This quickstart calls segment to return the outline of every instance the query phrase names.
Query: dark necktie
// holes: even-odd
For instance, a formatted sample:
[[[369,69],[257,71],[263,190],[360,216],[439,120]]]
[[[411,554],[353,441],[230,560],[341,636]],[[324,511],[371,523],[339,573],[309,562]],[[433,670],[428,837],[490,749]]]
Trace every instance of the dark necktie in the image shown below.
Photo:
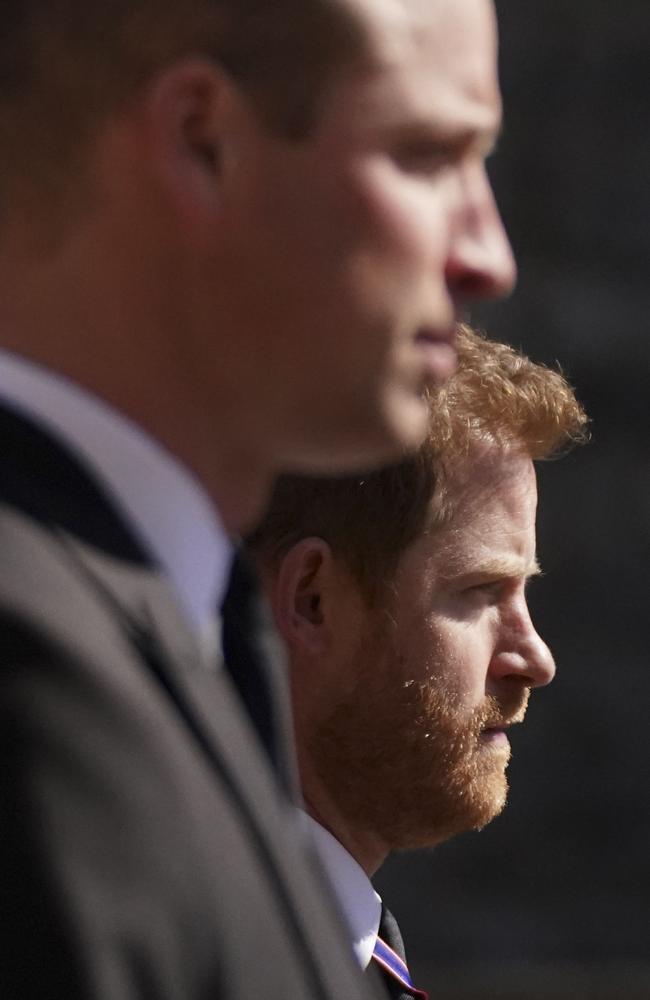
[[[291,731],[289,697],[284,651],[273,625],[269,606],[261,592],[255,572],[244,554],[239,549],[234,557],[228,589],[222,607],[222,637],[224,661],[228,672],[274,769],[285,788],[293,795],[294,786],[292,752],[288,735]]]
[[[378,936],[373,953],[373,959],[380,968],[391,1000],[428,1000],[428,993],[414,988],[406,963],[405,952],[402,937],[395,919],[388,909],[382,903],[382,910]]]

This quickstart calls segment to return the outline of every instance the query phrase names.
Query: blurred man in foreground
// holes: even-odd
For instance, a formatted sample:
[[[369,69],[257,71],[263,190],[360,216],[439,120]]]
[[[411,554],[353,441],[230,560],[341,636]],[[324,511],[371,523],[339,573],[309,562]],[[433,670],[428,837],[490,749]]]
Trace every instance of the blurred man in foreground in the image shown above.
[[[276,620],[289,649],[298,754],[304,797],[325,862],[346,910],[360,964],[367,966],[373,957],[385,972],[393,997],[417,995],[409,980],[398,932],[368,880],[392,850],[433,846],[462,831],[484,826],[501,811],[507,798],[508,728],[523,721],[531,689],[550,683],[555,671],[552,655],[532,625],[526,602],[526,584],[538,571],[535,540],[537,494],[534,460],[546,458],[583,436],[586,418],[564,378],[507,348],[460,328],[458,372],[430,398],[430,434],[416,455],[378,473],[334,480],[285,477],[279,481],[267,517],[249,541],[270,594]]]
[[[233,557],[230,537],[254,523],[278,469],[366,469],[420,444],[427,423],[423,391],[454,369],[454,320],[466,302],[506,293],[515,271],[483,166],[501,121],[491,0],[78,0],[10,0],[3,5],[0,44],[0,546],[0,726],[4,780],[0,828],[0,874],[6,930],[0,964],[1,996],[90,1000],[363,997],[366,993],[269,767],[269,759],[286,782],[291,736],[282,727],[282,696],[263,661],[232,673],[244,704],[216,660],[217,618]],[[230,654],[253,635],[246,618],[254,599],[236,564],[223,626]]]

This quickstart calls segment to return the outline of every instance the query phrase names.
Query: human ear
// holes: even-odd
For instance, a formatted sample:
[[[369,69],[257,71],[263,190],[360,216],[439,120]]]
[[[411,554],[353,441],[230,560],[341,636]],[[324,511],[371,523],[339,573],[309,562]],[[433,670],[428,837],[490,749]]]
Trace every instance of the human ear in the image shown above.
[[[283,557],[279,566],[273,590],[273,604],[278,628],[290,647],[312,655],[322,653],[327,646],[330,629],[328,596],[333,564],[333,556],[329,545],[321,538],[311,537],[303,539],[292,547]]]
[[[241,100],[231,79],[218,65],[202,58],[196,57],[178,62],[154,77],[138,99],[134,115],[140,143],[161,190],[165,192],[178,212],[189,221],[199,224],[219,208],[224,175],[234,156],[236,110]]]

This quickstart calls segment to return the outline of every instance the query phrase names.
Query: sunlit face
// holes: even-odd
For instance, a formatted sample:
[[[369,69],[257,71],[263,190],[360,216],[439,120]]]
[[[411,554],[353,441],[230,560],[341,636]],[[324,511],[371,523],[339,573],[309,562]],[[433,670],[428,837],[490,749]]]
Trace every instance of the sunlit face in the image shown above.
[[[496,34],[491,0],[349,0],[367,26],[374,59],[340,79],[327,96],[318,125],[306,142],[288,142],[266,131],[252,114],[237,135],[230,153],[238,165],[224,189],[219,225],[223,251],[217,263],[220,322],[233,331],[227,357],[238,354],[249,411],[266,414],[258,430],[272,442],[284,467],[341,469],[378,462],[423,439],[427,417],[422,388],[447,376],[455,365],[452,328],[466,301],[504,294],[514,281],[513,261],[485,173],[484,160],[500,127],[501,111],[496,71]]]
[[[552,656],[532,625],[525,597],[526,582],[537,570],[535,555],[536,482],[532,462],[522,455],[491,452],[459,469],[450,486],[458,507],[450,524],[418,539],[402,556],[392,594],[381,611],[368,611],[350,577],[335,611],[343,637],[334,674],[328,676],[331,698],[325,711],[302,735],[309,759],[351,829],[377,835],[387,849],[433,845],[460,831],[485,825],[504,807],[507,788],[505,773],[510,751],[506,728],[523,719],[530,689],[550,682],[555,671]]]

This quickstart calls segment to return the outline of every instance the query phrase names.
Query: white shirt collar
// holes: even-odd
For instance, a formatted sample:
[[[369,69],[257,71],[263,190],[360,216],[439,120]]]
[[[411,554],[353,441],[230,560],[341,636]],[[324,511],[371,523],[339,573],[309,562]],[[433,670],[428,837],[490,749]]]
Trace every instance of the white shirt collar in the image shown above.
[[[0,398],[13,408],[33,418],[68,445],[92,472],[127,518],[134,532],[166,573],[191,624],[201,631],[209,628],[224,595],[232,556],[232,545],[226,535],[215,508],[201,485],[173,456],[143,430],[103,401],[69,380],[14,354],[0,349]]]
[[[351,934],[354,952],[363,970],[370,964],[378,933],[381,916],[381,899],[374,889],[370,880],[361,867],[335,837],[309,815],[303,812],[305,824],[313,840],[321,862],[332,885]]]

